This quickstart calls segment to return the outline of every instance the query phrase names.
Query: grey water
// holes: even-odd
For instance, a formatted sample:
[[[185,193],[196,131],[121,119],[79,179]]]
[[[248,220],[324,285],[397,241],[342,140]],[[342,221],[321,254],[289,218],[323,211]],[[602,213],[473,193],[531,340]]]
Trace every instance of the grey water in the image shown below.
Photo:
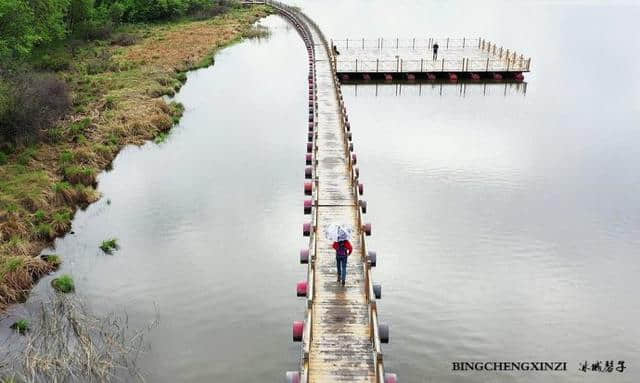
[[[380,255],[374,278],[384,286],[379,318],[391,326],[391,343],[384,346],[386,368],[405,382],[637,382],[640,378],[640,304],[638,298],[640,263],[640,80],[637,75],[640,38],[633,28],[640,15],[638,2],[558,1],[457,1],[307,0],[294,3],[315,19],[330,39],[425,36],[482,37],[532,57],[532,73],[526,75],[527,91],[498,85],[468,87],[431,85],[343,86],[374,233],[367,245]],[[285,370],[296,370],[299,347],[290,340],[290,322],[304,317],[303,303],[295,298],[295,282],[305,277],[305,268],[297,263],[297,251],[306,244],[301,235],[304,143],[306,136],[306,54],[297,33],[276,15],[261,21],[273,31],[268,39],[243,41],[218,53],[215,66],[192,72],[176,99],[185,105],[185,115],[165,143],[126,148],[98,181],[103,198],[73,219],[73,234],[57,241],[55,251],[65,258],[62,272],[74,274],[79,294],[98,312],[126,311],[134,324],[141,325],[153,318],[157,304],[161,323],[150,335],[151,348],[140,361],[151,382],[281,381]],[[567,361],[566,372],[451,372],[454,361]],[[625,372],[581,372],[580,362],[625,361]],[[26,306],[14,306],[10,316],[27,310],[49,291],[47,278],[41,282]],[[101,255],[97,245],[107,237],[117,237],[122,248],[112,256]]]

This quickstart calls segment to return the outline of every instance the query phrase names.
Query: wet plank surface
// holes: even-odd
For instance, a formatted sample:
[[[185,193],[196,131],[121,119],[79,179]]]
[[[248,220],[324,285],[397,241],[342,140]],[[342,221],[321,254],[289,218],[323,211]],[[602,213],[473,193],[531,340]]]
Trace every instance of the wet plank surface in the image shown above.
[[[340,112],[327,55],[322,45],[316,45],[316,69],[318,93],[318,131],[315,175],[318,180],[317,192],[319,205],[318,209],[316,268],[314,284],[315,290],[313,306],[312,338],[309,356],[309,381],[313,383],[326,382],[375,382],[373,350],[370,338],[368,307],[366,300],[363,254],[359,231],[355,233],[352,243],[354,250],[348,260],[346,286],[338,284],[335,253],[331,246],[332,242],[324,238],[323,230],[326,225],[333,223],[342,223],[359,230],[356,198],[351,179],[344,132],[340,122]],[[315,41],[321,40],[314,32]]]
[[[423,47],[414,49],[410,45],[397,48],[393,44],[382,48],[370,47],[361,48],[361,46],[339,47],[340,54],[337,59],[337,72],[435,72],[444,71],[467,72],[498,71],[528,71],[526,58],[521,60],[519,55],[516,59],[507,60],[505,49],[503,53],[484,50],[477,46],[477,39],[474,44],[447,48],[441,41],[437,59],[434,60],[431,48]]]

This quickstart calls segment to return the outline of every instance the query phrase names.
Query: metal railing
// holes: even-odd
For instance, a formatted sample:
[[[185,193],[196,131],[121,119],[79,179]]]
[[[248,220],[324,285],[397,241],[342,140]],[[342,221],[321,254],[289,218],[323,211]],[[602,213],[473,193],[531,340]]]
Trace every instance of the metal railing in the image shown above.
[[[367,49],[376,48],[374,49],[393,48],[398,49],[402,48],[419,49],[431,49],[436,42],[440,49],[448,49],[474,47],[480,47],[482,38],[451,38],[447,37],[441,38],[428,37],[416,38],[384,38],[380,37],[375,39],[360,38],[332,39],[330,43],[338,48],[350,49],[354,48]]]
[[[357,205],[359,202],[358,174],[355,169],[350,152],[350,143],[347,138],[348,124],[344,103],[337,74],[336,65],[329,43],[317,24],[302,12],[277,1],[267,0],[263,2],[273,7],[302,29],[301,34],[306,34],[313,45],[313,35],[306,24],[310,24],[319,37],[330,60],[333,80],[336,91],[336,100],[340,104],[341,124],[344,133],[344,148],[349,164],[352,185]],[[310,237],[309,248],[314,250],[310,254],[309,258],[307,278],[308,283],[307,294],[307,314],[303,337],[301,365],[301,382],[308,383],[309,379],[309,355],[312,338],[313,310],[312,310],[315,291],[315,261],[317,253],[318,217],[318,179],[314,178],[315,186],[312,197],[314,213],[312,223],[313,228]],[[379,331],[377,309],[371,274],[371,265],[368,259],[362,224],[361,208],[357,206],[357,219],[362,247],[361,257],[363,261],[366,283],[365,292],[368,305],[370,335],[372,342],[376,381],[380,383],[384,383],[384,369]],[[317,149],[314,139],[312,161],[314,169],[316,165]],[[314,110],[317,117],[317,105],[314,100]],[[314,95],[318,93],[314,85]],[[317,128],[316,118],[314,123]]]

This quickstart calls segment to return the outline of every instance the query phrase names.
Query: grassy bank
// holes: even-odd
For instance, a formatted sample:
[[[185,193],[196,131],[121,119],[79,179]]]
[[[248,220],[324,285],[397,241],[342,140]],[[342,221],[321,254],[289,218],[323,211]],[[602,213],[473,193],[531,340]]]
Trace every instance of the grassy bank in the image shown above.
[[[0,154],[0,311],[10,304],[24,299],[36,279],[55,268],[56,263],[35,257],[57,237],[66,234],[76,210],[97,200],[96,177],[101,170],[107,168],[122,147],[129,144],[139,145],[164,134],[178,121],[182,113],[182,105],[165,103],[162,96],[174,94],[186,80],[185,71],[211,64],[213,55],[217,50],[243,37],[255,34],[251,26],[258,19],[268,14],[267,7],[257,6],[250,8],[234,8],[212,19],[199,21],[185,20],[160,24],[128,25],[107,41],[95,41],[72,47],[64,45],[50,49],[37,57],[50,67],[60,61],[58,75],[71,89],[73,113],[53,129],[47,131],[47,140],[27,147],[5,147]]]

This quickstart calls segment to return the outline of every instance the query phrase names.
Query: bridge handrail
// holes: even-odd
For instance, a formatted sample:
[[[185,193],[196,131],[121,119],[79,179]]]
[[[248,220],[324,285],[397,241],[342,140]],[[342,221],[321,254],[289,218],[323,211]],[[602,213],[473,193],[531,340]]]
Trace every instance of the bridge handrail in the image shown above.
[[[378,383],[384,383],[384,369],[382,358],[381,342],[379,334],[377,310],[371,277],[371,264],[367,260],[366,244],[362,227],[361,207],[357,207],[357,221],[360,226],[360,238],[362,245],[361,257],[365,260],[364,264],[366,280],[366,294],[369,312],[370,336],[372,340],[374,362],[376,379]],[[310,248],[314,249],[309,261],[307,300],[307,325],[303,337],[303,352],[301,364],[301,382],[308,383],[309,377],[309,365],[308,356],[312,335],[312,318],[313,312],[312,308],[314,293],[313,279],[315,275],[315,258],[317,251],[318,196],[317,187],[313,197],[315,212],[312,224],[313,228],[310,238]],[[333,55],[326,38],[316,23],[301,11],[275,0],[266,0],[264,3],[276,8],[294,21],[297,17],[304,22],[299,22],[313,45],[313,36],[307,25],[308,23],[313,27],[320,38],[330,60],[330,65],[337,97],[341,93],[340,84],[337,78],[336,64]],[[345,148],[352,176],[354,173],[352,158],[349,154],[349,145],[345,137]],[[342,126],[345,130],[346,117],[343,109],[340,110]],[[357,183],[351,182],[355,190],[356,202],[359,201]],[[313,164],[316,160],[316,148],[314,144],[313,153]]]

